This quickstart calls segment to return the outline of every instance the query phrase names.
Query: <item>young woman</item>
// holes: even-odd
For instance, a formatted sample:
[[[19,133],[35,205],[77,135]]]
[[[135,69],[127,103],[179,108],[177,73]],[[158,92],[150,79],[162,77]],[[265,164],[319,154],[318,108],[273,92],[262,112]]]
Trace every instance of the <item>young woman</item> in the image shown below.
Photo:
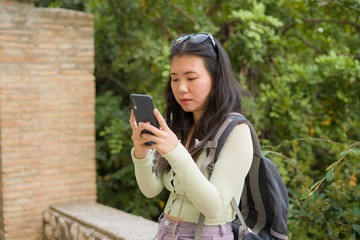
[[[166,95],[166,103],[165,120],[156,108],[154,113],[160,125],[160,130],[147,123],[136,124],[134,114],[131,113],[130,121],[133,131],[132,138],[134,145],[131,153],[135,168],[136,179],[140,188],[144,195],[150,198],[159,194],[165,186],[170,193],[164,212],[159,220],[158,239],[194,239],[198,221],[201,212],[205,217],[205,225],[202,231],[201,239],[218,239],[229,240],[234,238],[231,229],[231,222],[235,217],[235,213],[230,203],[233,196],[239,203],[244,182],[252,162],[253,150],[250,129],[246,124],[240,124],[233,129],[221,152],[209,178],[209,169],[203,174],[199,168],[207,155],[204,146],[231,112],[241,112],[240,88],[238,83],[232,74],[231,65],[228,57],[220,43],[211,35],[205,32],[178,37],[170,47],[170,58],[171,62],[170,77],[165,91]],[[154,135],[140,133],[145,129],[151,131]],[[150,146],[144,144],[150,141],[156,142]]]

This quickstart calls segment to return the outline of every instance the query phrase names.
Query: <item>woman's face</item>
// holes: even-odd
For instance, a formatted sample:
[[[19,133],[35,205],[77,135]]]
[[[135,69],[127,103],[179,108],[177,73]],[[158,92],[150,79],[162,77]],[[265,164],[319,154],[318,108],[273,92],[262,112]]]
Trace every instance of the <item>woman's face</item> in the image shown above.
[[[171,88],[174,95],[178,103],[180,104],[184,111],[193,113],[195,122],[197,122],[201,117],[205,110],[209,94],[211,90],[212,84],[212,79],[210,75],[205,66],[204,62],[202,58],[194,55],[183,55],[182,57],[174,56],[172,59],[170,72],[171,80]]]

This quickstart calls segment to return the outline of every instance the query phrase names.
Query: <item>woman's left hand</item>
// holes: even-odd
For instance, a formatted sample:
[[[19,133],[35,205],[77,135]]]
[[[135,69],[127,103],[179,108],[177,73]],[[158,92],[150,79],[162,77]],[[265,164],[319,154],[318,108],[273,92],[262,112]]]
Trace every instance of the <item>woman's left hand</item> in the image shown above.
[[[142,123],[144,122],[139,123],[139,128],[148,130],[149,131],[153,133],[154,135],[144,133],[140,136],[146,140],[156,142],[150,146],[152,148],[158,151],[161,155],[165,155],[166,154],[175,148],[179,141],[177,137],[171,129],[167,125],[165,120],[157,109],[154,109],[154,114],[160,126],[160,129],[157,128],[153,126],[149,123]]]

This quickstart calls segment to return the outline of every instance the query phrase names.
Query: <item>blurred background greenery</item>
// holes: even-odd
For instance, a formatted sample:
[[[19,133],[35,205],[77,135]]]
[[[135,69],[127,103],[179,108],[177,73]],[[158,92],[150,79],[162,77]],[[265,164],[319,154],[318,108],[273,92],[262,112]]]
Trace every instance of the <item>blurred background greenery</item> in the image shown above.
[[[156,107],[162,111],[164,107],[162,91],[168,78],[169,62],[167,57],[171,42],[179,35],[197,32],[210,32],[223,44],[232,62],[234,74],[243,86],[244,96],[244,113],[254,124],[261,139],[263,150],[277,165],[289,191],[290,205],[288,239],[360,239],[360,188],[359,184],[360,150],[360,2],[356,0],[319,1],[315,0],[262,0],[173,0],[40,0],[35,4],[39,7],[56,7],[73,9],[94,14],[95,54],[95,69],[97,97],[96,102],[96,129],[98,202],[155,220],[161,212],[167,195],[165,191],[158,197],[151,199],[145,198],[138,189],[129,152],[132,147],[130,121],[129,93],[145,93],[153,96]]]

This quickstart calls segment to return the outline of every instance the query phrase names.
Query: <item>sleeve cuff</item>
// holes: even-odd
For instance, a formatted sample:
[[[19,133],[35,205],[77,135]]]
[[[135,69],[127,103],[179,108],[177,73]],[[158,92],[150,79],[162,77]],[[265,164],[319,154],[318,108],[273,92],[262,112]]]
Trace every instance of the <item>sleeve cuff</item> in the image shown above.
[[[183,146],[183,144],[179,141],[175,148],[170,151],[169,153],[162,155],[170,164],[174,169],[178,168],[178,165],[180,165],[184,164],[189,161],[190,162],[194,163],[190,154],[187,149]]]
[[[145,167],[149,165],[149,164],[152,165],[152,160],[151,155],[152,157],[152,151],[149,150],[145,158],[139,159],[141,158],[137,158],[134,156],[134,152],[135,148],[133,147],[131,150],[131,157],[133,161],[136,166]]]
[[[182,154],[183,154],[184,149],[187,153],[187,151],[183,145],[181,143],[179,139],[178,143],[175,148],[174,148],[169,152],[161,156],[163,157],[169,161],[171,162],[174,158],[178,157]]]

